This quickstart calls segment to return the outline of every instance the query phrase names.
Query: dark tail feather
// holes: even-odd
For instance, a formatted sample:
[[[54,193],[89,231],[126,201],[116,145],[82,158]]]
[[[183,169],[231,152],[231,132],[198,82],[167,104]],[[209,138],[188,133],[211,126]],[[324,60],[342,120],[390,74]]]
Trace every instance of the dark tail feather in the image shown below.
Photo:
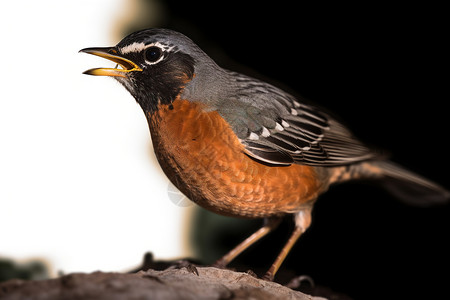
[[[388,161],[379,161],[371,163],[375,166],[379,168],[384,176],[381,177],[381,185],[401,200],[409,204],[421,206],[426,206],[438,204],[444,204],[450,202],[450,192],[441,186],[410,171],[400,166]]]

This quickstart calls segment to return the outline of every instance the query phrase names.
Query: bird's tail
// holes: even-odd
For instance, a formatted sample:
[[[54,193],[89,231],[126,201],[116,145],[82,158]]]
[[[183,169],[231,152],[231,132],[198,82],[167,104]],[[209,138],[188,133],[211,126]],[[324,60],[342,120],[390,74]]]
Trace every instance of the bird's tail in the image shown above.
[[[401,200],[409,204],[421,206],[425,206],[448,203],[450,200],[450,192],[440,185],[429,180],[390,161],[373,161],[337,168],[333,182],[341,182],[356,179],[375,179],[388,191]]]

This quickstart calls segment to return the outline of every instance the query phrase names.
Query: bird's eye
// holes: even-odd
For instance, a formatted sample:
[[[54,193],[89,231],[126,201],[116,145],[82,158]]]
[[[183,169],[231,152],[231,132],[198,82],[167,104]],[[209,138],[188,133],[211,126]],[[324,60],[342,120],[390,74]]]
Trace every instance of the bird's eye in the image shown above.
[[[151,46],[145,50],[144,57],[145,55],[145,60],[150,63],[155,63],[159,61],[163,54],[161,48],[155,46]]]

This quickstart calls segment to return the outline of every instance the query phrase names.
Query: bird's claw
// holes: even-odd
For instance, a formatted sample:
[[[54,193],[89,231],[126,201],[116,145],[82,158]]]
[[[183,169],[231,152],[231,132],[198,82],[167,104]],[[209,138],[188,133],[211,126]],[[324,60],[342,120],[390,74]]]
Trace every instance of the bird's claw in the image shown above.
[[[314,281],[310,276],[306,275],[303,275],[295,277],[288,282],[285,286],[292,289],[298,289],[302,284],[302,283],[306,282],[313,288],[315,285]]]
[[[174,264],[167,269],[179,269],[186,268],[187,271],[198,276],[199,276],[199,273],[196,266],[192,263],[186,260],[180,260],[176,262]]]

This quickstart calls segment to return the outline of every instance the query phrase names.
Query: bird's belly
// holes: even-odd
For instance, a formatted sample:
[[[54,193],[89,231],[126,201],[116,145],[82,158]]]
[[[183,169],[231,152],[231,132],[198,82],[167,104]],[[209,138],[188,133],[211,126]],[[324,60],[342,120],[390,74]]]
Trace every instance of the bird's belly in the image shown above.
[[[170,110],[168,106],[163,106],[153,115],[149,117],[149,121],[155,153],[165,173],[176,186],[193,201],[206,208],[219,214],[254,218],[296,212],[306,205],[311,205],[323,188],[314,167],[302,165],[278,166],[270,166],[262,164],[244,154],[244,148],[230,127],[216,111],[205,112],[198,104],[177,99]]]

